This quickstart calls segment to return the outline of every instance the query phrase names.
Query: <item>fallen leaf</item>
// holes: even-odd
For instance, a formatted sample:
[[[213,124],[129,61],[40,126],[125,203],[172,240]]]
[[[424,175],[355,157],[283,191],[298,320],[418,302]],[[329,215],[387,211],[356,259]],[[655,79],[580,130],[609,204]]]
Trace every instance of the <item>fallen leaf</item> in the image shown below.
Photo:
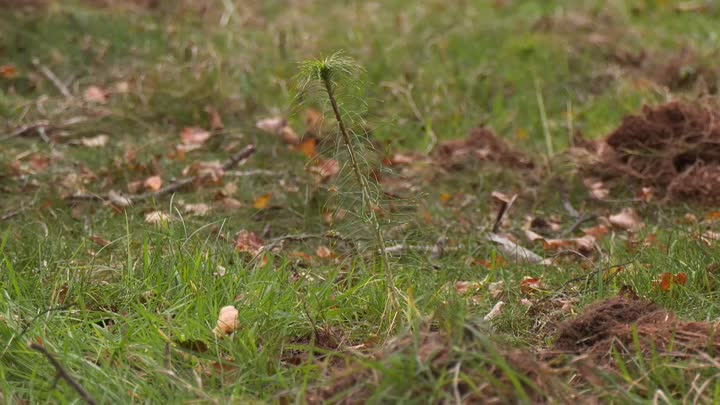
[[[201,128],[193,127],[187,127],[183,129],[181,136],[181,140],[182,144],[187,145],[195,146],[199,145],[203,145],[211,136],[210,132]]]
[[[319,135],[322,131],[322,126],[324,122],[324,116],[321,112],[314,109],[308,109],[306,112],[306,117],[305,121],[306,125],[306,131],[311,133],[315,135]]]
[[[136,180],[138,181],[133,181],[129,183],[128,183],[127,187],[128,193],[132,194],[136,194],[141,192],[144,188],[145,186],[144,184],[145,182],[141,180]]]
[[[206,110],[210,116],[210,128],[214,130],[217,130],[224,129],[224,125],[220,116],[216,109],[212,108],[213,107],[208,107]]]
[[[457,294],[462,295],[466,294],[470,291],[478,291],[481,287],[481,282],[459,281],[454,283],[454,288]]]
[[[403,166],[412,164],[416,159],[417,157],[406,154],[398,153],[394,153],[393,155],[386,159],[386,163],[393,166]]]
[[[203,203],[199,203],[195,204],[187,204],[183,207],[185,212],[194,215],[199,216],[203,216],[207,214],[210,210],[210,208],[207,204]]]
[[[265,241],[258,237],[255,233],[245,230],[241,230],[237,235],[234,242],[237,251],[250,253],[256,255],[264,250],[265,246]]]
[[[85,146],[91,148],[99,148],[103,147],[107,145],[110,139],[108,135],[104,134],[102,134],[92,137],[84,137],[80,139],[80,143]]]
[[[272,118],[267,118],[260,120],[256,122],[256,127],[264,131],[272,133],[279,134],[282,129],[288,125],[288,123],[286,119],[279,117],[270,117]]]
[[[441,202],[441,203],[446,204],[453,198],[453,194],[447,193],[442,193],[439,198]]]
[[[83,97],[86,102],[92,103],[103,104],[107,103],[108,99],[108,93],[103,89],[97,86],[89,86],[84,92]]]
[[[146,214],[145,217],[145,221],[150,224],[157,225],[165,223],[168,223],[171,219],[170,215],[164,212],[160,211],[153,211]]]
[[[548,264],[544,259],[533,252],[523,247],[506,237],[498,234],[490,233],[487,238],[498,246],[499,250],[507,257],[519,263],[538,264]]]
[[[523,294],[527,295],[539,290],[543,287],[542,279],[539,277],[526,277],[520,284],[520,289]]]
[[[591,236],[597,239],[599,239],[609,234],[609,229],[604,225],[601,224],[594,227],[590,228],[583,229],[583,233],[588,236]]]
[[[654,189],[651,187],[643,187],[638,191],[635,196],[640,200],[644,202],[650,202],[654,197]]]
[[[99,246],[104,247],[108,246],[111,242],[108,240],[100,236],[94,235],[95,236],[90,236],[90,240]]]
[[[299,143],[295,146],[295,150],[301,153],[306,157],[310,159],[314,158],[317,154],[316,147],[318,141],[314,138],[306,138]]]
[[[149,190],[154,192],[160,190],[162,186],[163,182],[161,177],[156,175],[154,176],[148,177],[144,182],[143,184],[145,188]]]
[[[644,226],[642,220],[635,210],[631,208],[624,208],[620,213],[609,216],[609,220],[612,225],[618,228],[626,230],[633,232],[638,230]]]
[[[108,200],[113,204],[116,206],[121,207],[127,207],[131,205],[132,201],[128,198],[117,192],[113,190],[111,190],[108,194]]]
[[[36,172],[41,172],[45,170],[49,167],[50,162],[50,158],[48,156],[38,153],[33,153],[30,157],[30,165],[32,169]]]
[[[256,198],[253,205],[255,209],[261,210],[267,208],[274,194],[270,193],[266,193]]]
[[[121,94],[125,94],[129,93],[130,89],[130,84],[126,81],[121,81],[116,83],[113,87],[113,91],[116,93]]]
[[[609,195],[610,191],[608,187],[601,181],[594,179],[585,179],[584,183],[588,190],[591,197],[598,200],[605,200]]]
[[[500,315],[505,304],[505,302],[501,300],[496,303],[489,313],[486,314],[483,319],[486,321],[489,321],[495,318]]]
[[[229,211],[237,210],[243,206],[242,202],[234,198],[230,197],[223,197],[223,198],[219,200],[217,204],[221,209]]]
[[[326,180],[331,178],[339,174],[340,170],[340,164],[338,160],[330,159],[323,162],[320,168],[320,174],[322,178]]]
[[[1,65],[0,68],[0,76],[1,76],[5,79],[12,79],[16,77],[18,72],[16,67],[13,65]]]
[[[239,313],[237,309],[233,306],[225,306],[220,310],[217,322],[217,326],[213,330],[214,334],[219,338],[232,333],[240,327],[239,317]]]
[[[500,280],[502,281],[493,282],[488,285],[488,291],[492,298],[496,299],[501,296],[504,292],[505,284],[504,286],[504,281]]]
[[[328,247],[324,246],[319,246],[316,250],[316,254],[319,258],[326,259],[331,259],[336,257],[336,256]]]

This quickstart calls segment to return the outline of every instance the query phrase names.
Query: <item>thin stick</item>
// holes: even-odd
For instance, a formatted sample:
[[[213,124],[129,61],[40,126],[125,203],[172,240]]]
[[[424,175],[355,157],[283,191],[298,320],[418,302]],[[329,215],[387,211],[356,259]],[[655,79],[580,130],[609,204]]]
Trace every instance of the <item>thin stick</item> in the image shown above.
[[[32,61],[33,66],[35,66],[46,78],[50,80],[53,84],[60,92],[64,97],[69,98],[73,98],[72,94],[65,84],[47,67],[41,64],[38,59],[34,58]]]
[[[35,131],[39,133],[43,131],[49,131],[59,129],[89,121],[94,118],[102,118],[106,116],[106,114],[101,114],[96,117],[87,117],[83,116],[73,117],[53,124],[50,120],[44,119],[39,120],[23,125],[17,127],[4,136],[6,138],[10,138],[24,135],[30,132]]]
[[[594,220],[598,218],[598,215],[594,214],[581,214],[577,219],[572,225],[571,227],[561,234],[561,236],[566,236],[571,234],[575,232],[583,223]]]
[[[43,354],[53,366],[56,370],[58,376],[66,381],[86,403],[93,405],[98,404],[83,387],[69,374],[58,360],[42,345],[35,343],[31,343],[29,346],[30,349],[35,350]]]
[[[128,196],[122,196],[132,203],[158,197],[167,194],[173,193],[190,185],[197,181],[204,179],[207,176],[199,175],[178,180],[154,192],[150,192]],[[256,147],[252,144],[247,146],[235,154],[226,162],[221,166],[222,170],[226,171],[231,169],[255,153]],[[110,199],[109,195],[85,194],[74,194],[66,197],[66,200],[81,201],[106,201]]]
[[[4,213],[0,216],[0,220],[4,221],[12,218],[19,215],[23,212],[29,208],[27,207],[22,207],[20,208],[8,211]]]

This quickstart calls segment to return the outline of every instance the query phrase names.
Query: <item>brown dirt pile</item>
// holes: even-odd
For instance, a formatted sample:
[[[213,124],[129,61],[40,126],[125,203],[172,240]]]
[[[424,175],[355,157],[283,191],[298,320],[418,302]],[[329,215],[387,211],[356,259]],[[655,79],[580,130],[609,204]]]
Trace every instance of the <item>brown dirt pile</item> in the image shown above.
[[[489,129],[484,127],[480,127],[472,130],[466,139],[449,141],[439,144],[432,155],[433,161],[445,168],[451,170],[460,170],[480,161],[496,162],[508,167],[515,168],[530,169],[534,167],[534,163],[523,153],[514,149],[506,142]]]
[[[580,316],[563,324],[560,328],[554,349],[575,354],[587,354],[599,360],[608,362],[612,361],[612,347],[623,350],[619,345],[632,350],[635,346],[633,335],[636,328],[639,343],[644,354],[660,353],[668,351],[671,345],[674,352],[696,353],[712,353],[720,347],[720,336],[717,336],[718,325],[704,322],[689,322],[678,320],[675,314],[659,307],[654,303],[634,297],[621,296],[597,303],[591,306]]]
[[[665,192],[665,197],[711,203],[720,201],[720,130],[720,110],[714,102],[707,100],[693,102],[675,101],[652,108],[645,106],[640,114],[627,116],[616,130],[591,148],[595,161],[585,164],[595,174],[606,178],[631,179],[645,186],[653,186]]]

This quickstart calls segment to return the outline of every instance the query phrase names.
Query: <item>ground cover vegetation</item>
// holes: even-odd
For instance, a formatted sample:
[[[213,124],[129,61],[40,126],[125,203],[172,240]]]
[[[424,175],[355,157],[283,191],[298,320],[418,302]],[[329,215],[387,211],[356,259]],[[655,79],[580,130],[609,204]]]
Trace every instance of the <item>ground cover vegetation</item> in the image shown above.
[[[717,6],[705,1],[409,1],[226,1],[0,0],[0,385],[0,397],[5,403],[65,402],[339,403],[678,402],[707,403],[720,401],[718,317],[720,214],[720,123]]]

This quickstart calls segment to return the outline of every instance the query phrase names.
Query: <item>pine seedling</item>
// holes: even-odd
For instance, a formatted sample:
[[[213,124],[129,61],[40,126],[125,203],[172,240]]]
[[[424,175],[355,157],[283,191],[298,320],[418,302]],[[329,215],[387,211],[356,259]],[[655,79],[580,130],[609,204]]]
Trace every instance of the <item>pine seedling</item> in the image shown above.
[[[354,134],[348,126],[336,91],[341,87],[346,88],[357,84],[357,77],[364,70],[353,59],[343,55],[340,51],[328,57],[302,62],[297,80],[301,96],[312,93],[314,91],[320,93],[327,98],[337,123],[340,138],[347,151],[349,163],[355,180],[360,188],[362,199],[363,218],[366,219],[373,232],[375,238],[383,269],[392,297],[396,297],[392,273],[389,263],[385,240],[383,235],[381,222],[375,210],[377,202],[371,191],[371,186],[369,177],[362,169],[360,164],[361,154],[354,141]]]

